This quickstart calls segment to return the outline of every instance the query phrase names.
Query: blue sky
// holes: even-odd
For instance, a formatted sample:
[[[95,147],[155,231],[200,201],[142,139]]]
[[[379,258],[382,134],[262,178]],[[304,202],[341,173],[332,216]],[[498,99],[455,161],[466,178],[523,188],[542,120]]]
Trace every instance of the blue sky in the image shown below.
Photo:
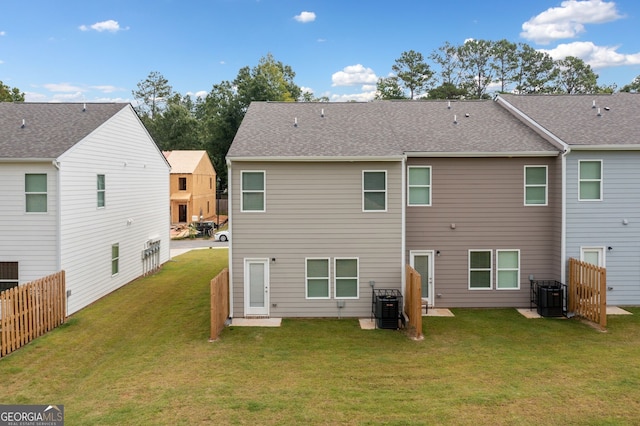
[[[640,74],[640,0],[538,0],[532,1],[492,0],[485,2],[470,0],[407,0],[400,2],[373,0],[76,0],[4,0],[0,20],[0,80],[25,92],[27,102],[133,101],[131,92],[152,70],[163,74],[175,90],[183,94],[203,95],[219,82],[234,79],[242,66],[256,66],[260,58],[270,53],[279,61],[291,66],[296,73],[295,84],[333,101],[372,99],[377,79],[388,76],[394,62],[403,51],[414,50],[427,56],[447,41],[457,46],[469,38],[525,42],[537,49],[547,50],[556,60],[570,54],[584,59],[600,76],[599,83],[625,85]]]

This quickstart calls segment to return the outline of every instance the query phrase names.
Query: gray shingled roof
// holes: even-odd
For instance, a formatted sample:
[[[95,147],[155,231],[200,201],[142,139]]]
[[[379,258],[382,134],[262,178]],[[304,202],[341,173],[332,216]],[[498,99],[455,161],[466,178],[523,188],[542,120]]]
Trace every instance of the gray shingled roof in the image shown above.
[[[80,141],[118,112],[130,104],[122,103],[10,103],[0,102],[0,159],[55,159],[75,144]],[[85,104],[86,110],[82,111]],[[23,119],[25,124],[22,128]]]
[[[556,148],[535,133],[494,101],[452,101],[450,110],[447,101],[378,101],[366,103],[285,103],[253,102],[247,112],[227,156],[232,159],[275,157],[384,157],[400,156],[408,152],[459,153],[541,153],[558,152]]]
[[[611,95],[501,95],[501,97],[566,143],[570,145],[619,145],[640,144],[640,94],[618,93]],[[596,108],[592,108],[595,100]],[[597,115],[600,107],[600,116]]]

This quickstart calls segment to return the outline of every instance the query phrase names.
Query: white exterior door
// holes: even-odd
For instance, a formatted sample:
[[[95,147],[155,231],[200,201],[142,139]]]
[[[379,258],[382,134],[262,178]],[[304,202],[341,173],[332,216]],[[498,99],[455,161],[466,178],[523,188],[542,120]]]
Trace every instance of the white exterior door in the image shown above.
[[[429,306],[434,306],[434,294],[433,265],[433,251],[410,251],[410,264],[421,276],[421,280],[422,300]]]
[[[250,316],[254,315],[265,316],[269,315],[269,267],[268,259],[245,259],[245,314]]]

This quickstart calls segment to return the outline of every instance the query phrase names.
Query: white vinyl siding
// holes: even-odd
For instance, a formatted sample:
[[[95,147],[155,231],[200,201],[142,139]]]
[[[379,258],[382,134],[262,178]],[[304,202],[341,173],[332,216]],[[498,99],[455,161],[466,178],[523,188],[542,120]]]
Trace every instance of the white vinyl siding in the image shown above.
[[[330,258],[306,258],[306,299],[330,299]]]
[[[25,174],[25,198],[26,212],[31,213],[47,213],[47,174]]]
[[[432,201],[431,174],[431,166],[408,166],[408,205],[413,206],[430,206]]]
[[[97,177],[97,207],[100,208],[104,208],[106,203],[106,188],[105,175],[103,174],[98,174]]]
[[[387,195],[386,171],[363,171],[362,183],[363,189],[363,211],[386,211]]]
[[[501,290],[505,289],[516,290],[520,288],[520,250],[496,250],[496,289]]]
[[[525,166],[524,169],[525,184],[524,195],[524,201],[525,205],[537,205],[546,206],[548,203],[548,179],[547,166]]]
[[[241,181],[242,188],[241,207],[241,211],[246,212],[265,212],[265,171],[243,171]]]
[[[492,250],[468,250],[469,277],[468,288],[471,290],[477,290],[492,289]]]
[[[579,160],[579,201],[600,201],[603,199],[602,188],[603,181],[602,174],[602,160]]]
[[[334,288],[335,299],[359,299],[359,277],[358,258],[336,258],[334,266],[335,275]]]

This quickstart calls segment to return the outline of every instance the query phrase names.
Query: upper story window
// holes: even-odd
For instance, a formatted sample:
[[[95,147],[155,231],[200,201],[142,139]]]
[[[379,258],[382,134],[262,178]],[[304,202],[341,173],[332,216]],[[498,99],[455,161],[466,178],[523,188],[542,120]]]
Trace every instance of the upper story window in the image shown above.
[[[106,188],[105,175],[103,174],[98,174],[97,177],[97,207],[100,208],[105,207],[105,192]]]
[[[241,174],[241,188],[242,192],[241,203],[241,211],[248,211],[265,212],[265,171],[243,171]]]
[[[18,286],[18,262],[0,262],[0,292]]]
[[[363,171],[363,211],[386,211],[386,196],[387,192],[386,185],[386,171]]]
[[[431,206],[431,166],[409,166],[408,171],[408,205],[413,206]]]
[[[548,179],[547,166],[525,166],[524,169],[525,184],[524,197],[524,201],[525,205],[539,205],[546,206],[548,203]]]
[[[47,174],[25,174],[25,185],[26,207],[26,212],[47,212]]]
[[[602,175],[602,160],[579,160],[579,201],[602,201],[602,186],[603,182]]]
[[[178,181],[179,190],[187,190],[187,178],[185,177],[180,177],[179,176]]]

